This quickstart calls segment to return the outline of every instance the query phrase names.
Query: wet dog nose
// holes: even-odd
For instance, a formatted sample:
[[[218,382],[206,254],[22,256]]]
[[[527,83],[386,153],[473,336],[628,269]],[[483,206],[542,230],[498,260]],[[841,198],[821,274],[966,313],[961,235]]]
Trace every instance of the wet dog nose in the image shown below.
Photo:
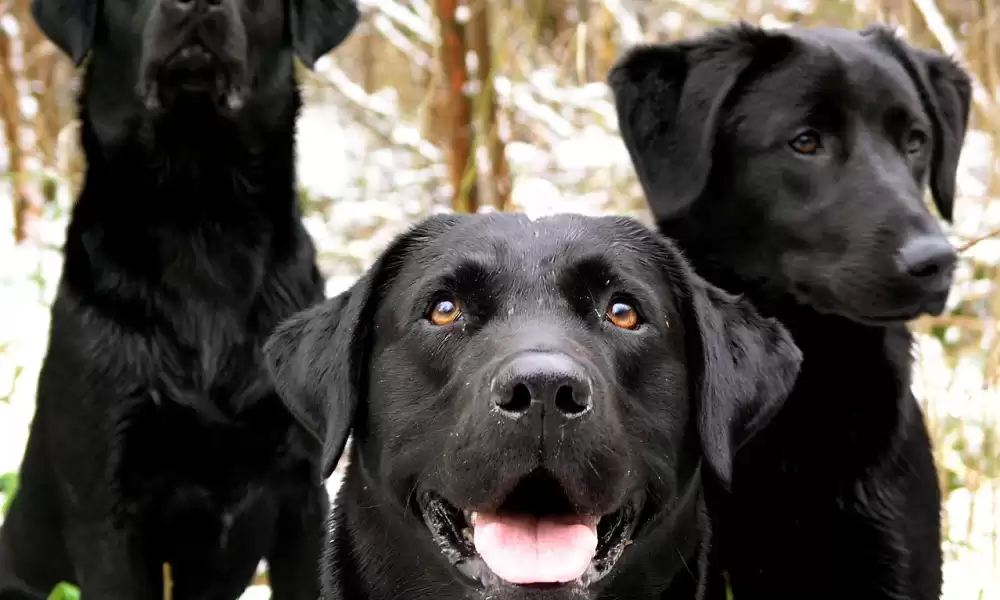
[[[508,416],[519,417],[533,410],[545,409],[547,415],[559,415],[565,419],[573,419],[589,413],[592,407],[592,383],[581,365],[565,354],[554,352],[531,352],[518,355],[501,366],[491,383],[492,399],[495,408]]]
[[[905,244],[899,251],[898,262],[901,269],[907,275],[916,280],[929,291],[940,291],[949,287],[952,273],[957,260],[957,254],[953,247],[942,235],[923,235],[914,238]]]
[[[199,10],[205,12],[220,10],[224,0],[162,0],[164,4],[179,11],[188,11]]]

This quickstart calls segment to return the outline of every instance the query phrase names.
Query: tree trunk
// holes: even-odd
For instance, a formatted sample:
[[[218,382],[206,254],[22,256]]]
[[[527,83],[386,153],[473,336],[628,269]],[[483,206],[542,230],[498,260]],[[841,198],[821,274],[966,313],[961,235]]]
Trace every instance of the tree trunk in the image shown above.
[[[503,211],[512,209],[510,196],[511,185],[508,165],[505,154],[505,142],[499,129],[498,112],[494,82],[496,62],[493,56],[491,37],[491,8],[489,0],[476,0],[472,7],[468,29],[470,49],[474,52],[477,58],[477,77],[480,92],[477,101],[477,120],[478,138],[486,150],[486,156],[489,163],[485,170],[490,174],[484,187],[485,195],[484,202],[489,201],[495,209]]]
[[[464,93],[468,77],[465,61],[464,26],[457,21],[458,0],[437,0],[437,13],[441,37],[440,61],[446,89],[448,114],[448,141],[445,151],[452,187],[452,208],[457,212],[475,213],[478,209],[476,191],[475,168],[472,153],[473,143],[470,100]]]
[[[20,244],[30,239],[34,224],[41,216],[40,206],[34,201],[26,179],[26,162],[21,139],[22,118],[19,103],[19,91],[16,84],[17,76],[13,66],[13,41],[7,32],[0,26],[0,95],[0,117],[3,121],[4,140],[9,153],[9,176],[11,177],[14,215],[14,233],[16,242]]]

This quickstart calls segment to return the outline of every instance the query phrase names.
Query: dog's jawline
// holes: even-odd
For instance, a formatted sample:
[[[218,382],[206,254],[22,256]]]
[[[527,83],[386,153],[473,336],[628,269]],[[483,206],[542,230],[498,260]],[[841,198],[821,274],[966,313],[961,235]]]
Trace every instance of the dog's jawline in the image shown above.
[[[336,495],[337,510],[331,511],[321,574],[325,597],[334,600],[374,600],[396,591],[379,586],[386,584],[385,578],[372,578],[371,573],[401,572],[405,569],[434,578],[436,598],[440,600],[470,600],[479,597],[474,590],[453,567],[442,568],[444,559],[422,524],[415,520],[407,521],[393,511],[394,503],[370,484],[374,479],[364,472],[357,455],[358,449],[352,445],[346,473]],[[686,489],[671,506],[672,510],[657,521],[646,525],[650,530],[636,541],[646,548],[644,558],[653,561],[655,547],[664,551],[655,562],[656,582],[671,581],[663,597],[702,598],[699,575],[705,573],[710,529],[702,498],[700,471],[696,469]],[[650,583],[640,576],[633,578],[613,574],[600,583],[625,587],[623,598],[644,597]],[[406,554],[380,552],[386,535],[410,540],[416,532],[428,537],[405,543]],[[612,597],[594,590],[578,589],[573,597],[582,600],[601,600]],[[643,573],[645,567],[630,562],[628,556],[623,556],[618,566]],[[452,582],[455,587],[446,587],[442,581]],[[392,596],[402,600],[411,600],[404,596]]]

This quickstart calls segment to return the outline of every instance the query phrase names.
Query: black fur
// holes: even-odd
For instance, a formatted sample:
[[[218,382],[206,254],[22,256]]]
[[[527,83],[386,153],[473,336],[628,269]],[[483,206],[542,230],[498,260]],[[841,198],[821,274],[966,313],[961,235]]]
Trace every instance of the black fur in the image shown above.
[[[757,316],[748,304],[696,279],[671,245],[631,219],[561,216],[533,222],[521,214],[432,217],[395,240],[368,273],[347,292],[290,319],[276,330],[265,350],[283,400],[324,445],[324,472],[331,471],[353,430],[348,470],[333,514],[323,570],[325,597],[339,600],[560,599],[698,598],[702,594],[704,550],[708,534],[702,509],[700,463],[728,474],[733,452],[777,410],[798,370],[799,354],[780,325]],[[471,544],[463,558],[451,565],[421,518],[428,519],[428,493],[440,494],[448,506],[487,512],[608,515],[635,505],[639,527],[611,574],[590,586],[577,582],[542,589],[503,582],[478,560]],[[594,400],[582,416],[564,417],[566,409],[536,390],[520,418],[510,418],[494,407],[511,363],[540,352],[581,377]],[[617,301],[635,306],[643,322],[635,331],[616,328],[605,313]],[[453,323],[437,327],[428,320],[428,312],[442,299],[453,301],[463,312]]]
[[[317,562],[328,501],[319,475],[318,450],[277,397],[262,357],[262,343],[280,320],[323,299],[323,281],[314,263],[314,248],[302,225],[295,191],[294,127],[301,99],[293,76],[293,47],[311,61],[348,35],[358,12],[351,1],[303,0],[295,3],[292,28],[282,0],[75,0],[35,0],[32,7],[41,29],[78,62],[90,53],[79,104],[87,175],[67,233],[64,272],[53,308],[49,346],[40,377],[37,410],[21,471],[20,488],[0,535],[0,591],[3,598],[24,586],[43,599],[57,581],[75,582],[90,600],[161,599],[163,562],[171,564],[175,599],[239,597],[263,556],[268,560],[275,599],[315,600],[318,594]]]
[[[763,314],[777,318],[788,327],[805,358],[802,371],[784,410],[736,456],[730,495],[720,491],[713,564],[727,571],[738,600],[801,598],[927,600],[939,598],[941,587],[940,493],[926,426],[910,388],[912,339],[904,321],[920,314],[943,311],[956,257],[922,197],[927,176],[937,209],[946,220],[952,216],[956,168],[969,113],[970,78],[947,57],[913,48],[878,26],[859,32],[826,29],[768,32],[744,25],[716,30],[703,37],[665,45],[639,47],[624,55],[610,75],[622,132],[660,229],[677,240],[699,275],[733,293],[745,293]],[[724,597],[717,577],[713,597]],[[931,259],[915,268],[914,256]]]

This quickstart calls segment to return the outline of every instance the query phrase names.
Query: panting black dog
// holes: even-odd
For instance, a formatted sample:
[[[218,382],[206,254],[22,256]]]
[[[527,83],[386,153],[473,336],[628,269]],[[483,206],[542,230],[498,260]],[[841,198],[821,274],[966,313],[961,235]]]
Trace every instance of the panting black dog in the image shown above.
[[[910,390],[912,338],[904,322],[923,313],[939,314],[945,306],[957,257],[922,196],[928,176],[937,210],[951,220],[957,166],[969,112],[970,80],[960,67],[942,55],[914,48],[879,26],[859,32],[832,29],[765,31],[745,25],[716,30],[700,38],[631,50],[610,73],[622,132],[660,230],[676,239],[699,274],[732,293],[745,293],[761,312],[786,324],[804,355],[803,370],[783,411],[736,456],[730,495],[721,494],[712,562],[727,571],[738,600],[802,598],[927,600],[939,598],[941,588],[940,490],[923,415]]]
[[[89,600],[161,599],[164,564],[171,568],[174,598],[236,598],[250,581],[261,558],[267,557],[275,599],[315,600],[318,594],[317,564],[328,501],[319,477],[318,450],[277,397],[262,355],[263,342],[280,320],[323,299],[324,286],[314,262],[314,248],[300,221],[294,174],[294,130],[300,99],[293,70],[296,53],[308,65],[345,39],[358,19],[358,8],[349,0],[33,0],[32,9],[39,27],[79,65],[89,53],[80,100],[81,134],[87,161],[84,187],[75,206],[66,239],[64,271],[54,306],[49,346],[40,377],[37,408],[21,472],[21,484],[0,539],[0,595],[44,597],[57,581],[75,582]]]
[[[632,219],[562,215],[533,222],[523,215],[434,216],[395,240],[371,269],[348,292],[295,316],[279,327],[264,349],[281,395],[303,424],[324,442],[324,470],[331,471],[353,430],[349,466],[333,513],[323,569],[325,597],[345,600],[488,599],[631,599],[700,597],[708,533],[701,495],[702,462],[721,479],[729,478],[732,452],[780,406],[798,371],[800,354],[780,324],[758,316],[748,304],[698,280],[667,241]]]

